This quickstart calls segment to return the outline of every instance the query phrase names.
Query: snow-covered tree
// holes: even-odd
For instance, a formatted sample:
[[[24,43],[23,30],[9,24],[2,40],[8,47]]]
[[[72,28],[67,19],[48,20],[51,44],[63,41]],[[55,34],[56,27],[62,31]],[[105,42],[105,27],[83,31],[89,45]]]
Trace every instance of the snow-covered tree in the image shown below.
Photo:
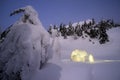
[[[93,17],[92,19],[92,25],[96,24],[95,23],[95,21]]]
[[[44,64],[45,64],[49,57],[49,53],[50,47],[49,48],[50,43],[49,40],[49,36],[48,32],[44,29],[39,19],[38,18],[38,14],[31,6],[28,6],[21,8],[14,11],[10,14],[13,15],[22,12],[23,12],[23,14],[19,21],[12,25],[9,32],[4,40],[0,45],[0,80],[30,80],[32,75],[35,71],[40,69],[43,65]]]
[[[53,26],[51,25],[50,25],[48,30],[49,34],[52,34],[52,30]]]
[[[51,30],[52,34],[51,33],[52,40],[51,45],[53,52],[53,57],[51,58],[55,59],[59,59],[58,58],[60,59],[60,47],[59,37],[58,39],[59,34],[57,30],[57,29],[52,28],[54,29]]]
[[[75,32],[77,35],[78,36],[82,36],[82,30],[79,24],[77,24],[77,26],[75,28]]]
[[[23,13],[23,16],[21,17],[19,22],[27,23],[36,24],[40,24],[40,22],[38,18],[38,14],[31,6],[27,6],[27,7],[20,8],[16,10],[15,10],[9,15],[12,16],[19,13]]]
[[[72,36],[74,33],[74,27],[73,27],[71,22],[69,22],[69,25],[67,33],[68,36]]]

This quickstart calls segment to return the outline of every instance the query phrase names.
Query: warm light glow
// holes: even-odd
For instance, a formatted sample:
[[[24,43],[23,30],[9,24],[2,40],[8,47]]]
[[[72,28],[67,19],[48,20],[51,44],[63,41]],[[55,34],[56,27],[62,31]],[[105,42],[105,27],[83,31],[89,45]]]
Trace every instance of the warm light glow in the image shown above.
[[[89,61],[90,63],[94,63],[94,58],[92,54],[90,54],[89,57]]]
[[[71,55],[71,57],[72,61],[79,62],[85,62],[86,60],[87,52],[85,51],[79,50],[77,49],[73,51]]]
[[[71,56],[71,60],[70,59],[65,59],[61,61],[68,62],[70,62],[72,60],[72,61],[77,62],[81,62],[91,64],[101,63],[114,62],[120,62],[120,60],[95,60],[93,55],[92,54],[88,54],[86,51],[75,49],[77,50],[72,51]]]
[[[71,57],[72,61],[77,62],[83,62],[94,63],[94,61],[95,63],[94,58],[92,54],[88,54],[86,51],[75,49],[77,50],[72,51]]]

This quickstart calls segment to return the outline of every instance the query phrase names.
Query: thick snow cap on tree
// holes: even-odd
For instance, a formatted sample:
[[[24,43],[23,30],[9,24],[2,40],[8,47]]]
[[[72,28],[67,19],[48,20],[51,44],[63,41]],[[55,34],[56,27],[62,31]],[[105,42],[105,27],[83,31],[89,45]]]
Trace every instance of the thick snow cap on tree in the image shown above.
[[[50,40],[48,32],[45,30],[40,21],[38,18],[38,14],[31,6],[27,6],[16,10],[11,14],[13,15],[19,13],[20,13],[22,10],[23,14],[22,18],[13,25],[10,29],[10,30],[5,39],[0,45],[0,71],[3,71],[0,74],[0,79],[3,80],[16,80],[16,78],[20,77],[23,80],[30,80],[30,76],[32,76],[33,72],[39,69],[42,65],[44,63],[48,60],[49,56],[48,52],[49,52],[50,49],[49,44],[50,46],[49,38]],[[18,80],[20,79],[17,79]]]
[[[16,10],[15,10],[9,15],[12,16],[19,13],[23,13],[23,15],[18,22],[15,23],[17,24],[21,22],[23,23],[23,22],[27,23],[31,23],[36,25],[37,24],[41,24],[38,18],[38,13],[34,10],[32,6],[25,6],[27,7],[20,8]]]

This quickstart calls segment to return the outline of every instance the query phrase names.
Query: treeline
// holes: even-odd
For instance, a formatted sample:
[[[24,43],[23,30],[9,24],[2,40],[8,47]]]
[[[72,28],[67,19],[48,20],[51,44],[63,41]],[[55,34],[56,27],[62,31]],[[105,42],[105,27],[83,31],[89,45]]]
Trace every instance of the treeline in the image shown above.
[[[68,36],[73,36],[74,39],[78,39],[80,37],[84,38],[88,37],[90,38],[89,41],[91,41],[91,39],[98,39],[98,40],[100,44],[105,44],[103,43],[109,42],[109,37],[107,33],[105,32],[108,30],[112,28],[119,27],[120,27],[120,24],[118,24],[114,23],[114,21],[110,19],[106,20],[102,20],[97,23],[96,22],[94,19],[92,19],[88,22],[89,21],[83,21],[85,22],[81,24],[79,21],[76,25],[72,26],[74,25],[70,22],[68,25],[62,23],[58,26],[54,25],[53,26],[51,25],[48,30],[48,31],[52,36],[52,31],[55,30],[56,30],[58,35],[55,36],[57,37],[61,36],[60,35],[64,37],[64,39],[67,39]],[[94,42],[93,43],[94,45]]]

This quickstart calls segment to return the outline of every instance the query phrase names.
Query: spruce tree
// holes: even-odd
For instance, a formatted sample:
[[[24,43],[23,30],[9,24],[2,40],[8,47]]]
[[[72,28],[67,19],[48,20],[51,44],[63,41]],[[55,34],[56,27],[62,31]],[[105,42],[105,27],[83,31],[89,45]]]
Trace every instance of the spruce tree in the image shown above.
[[[95,23],[95,21],[93,17],[92,19],[92,25],[96,24]]]
[[[48,30],[49,34],[52,34],[52,27],[51,24]]]
[[[74,27],[73,27],[71,22],[69,22],[69,25],[67,34],[68,36],[72,36],[74,33]]]

